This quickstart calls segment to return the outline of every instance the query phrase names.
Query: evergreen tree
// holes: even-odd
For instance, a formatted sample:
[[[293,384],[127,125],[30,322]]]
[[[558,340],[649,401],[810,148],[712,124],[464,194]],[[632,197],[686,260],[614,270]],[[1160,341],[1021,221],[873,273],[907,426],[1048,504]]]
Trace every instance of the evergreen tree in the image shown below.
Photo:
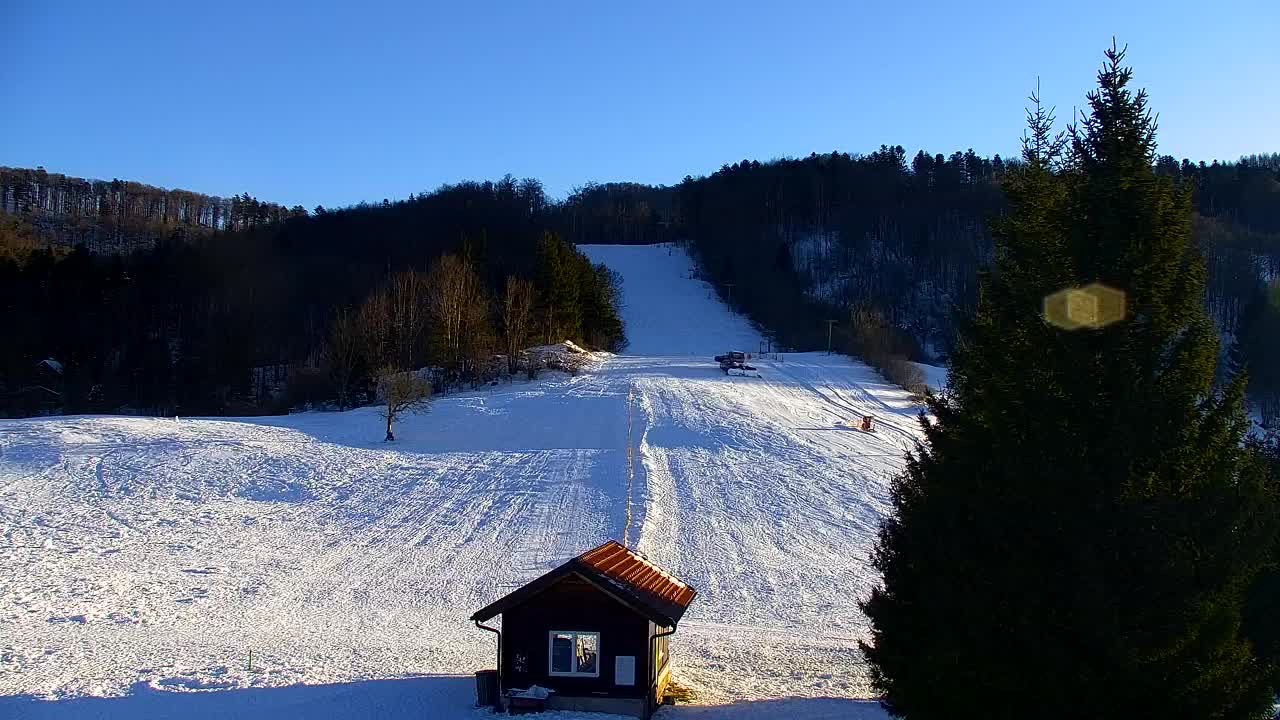
[[[998,229],[994,270],[983,279],[977,315],[966,324],[951,360],[950,390],[928,401],[936,420],[924,422],[927,437],[893,487],[894,516],[885,522],[874,561],[885,582],[864,604],[874,632],[863,648],[886,707],[908,718],[1249,718],[1266,716],[1275,671],[1247,642],[1241,628],[1247,589],[1265,563],[1277,529],[1272,494],[1258,453],[1244,445],[1243,378],[1215,393],[1217,337],[1203,309],[1203,265],[1190,236],[1190,196],[1153,172],[1156,129],[1143,92],[1132,93],[1122,52],[1112,47],[1089,100],[1090,113],[1072,128],[1069,146],[1051,132],[1052,118],[1034,95],[1023,165],[1005,177],[1010,213]],[[1075,331],[1055,325],[1051,295],[1099,282],[1124,292],[1125,305],[1116,322],[1085,322]]]
[[[1251,397],[1256,401],[1265,424],[1273,428],[1280,429],[1280,281],[1259,290],[1246,305],[1239,321],[1236,340],[1230,355],[1233,364],[1248,370]]]
[[[1244,623],[1244,631],[1260,657],[1271,663],[1280,663],[1280,540],[1272,544],[1269,563],[1250,588]],[[1262,454],[1267,458],[1270,468],[1271,486],[1280,490],[1280,436],[1272,435],[1266,442],[1260,443]],[[1280,686],[1274,688],[1280,695]],[[1280,685],[1280,677],[1275,682]]]
[[[582,318],[579,294],[581,276],[576,263],[578,252],[553,232],[547,231],[539,242],[539,261],[542,277],[543,319],[546,330],[546,340],[548,344],[570,340],[581,340]]]
[[[582,327],[583,336],[592,349],[615,351],[622,350],[624,336],[623,322],[619,316],[618,297],[621,281],[619,276],[602,264],[593,266],[587,261],[580,264],[579,296],[582,308]]]

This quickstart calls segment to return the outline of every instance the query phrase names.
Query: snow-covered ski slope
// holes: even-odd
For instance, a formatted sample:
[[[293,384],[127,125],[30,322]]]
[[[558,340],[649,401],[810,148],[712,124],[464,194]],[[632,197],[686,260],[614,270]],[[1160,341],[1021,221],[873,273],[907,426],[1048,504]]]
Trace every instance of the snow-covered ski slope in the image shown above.
[[[603,263],[623,276],[624,319],[629,342],[625,354],[654,357],[695,356],[703,367],[713,356],[729,349],[756,352],[761,339],[761,334],[743,318],[730,312],[717,300],[711,285],[696,279],[696,267],[681,248],[653,245],[589,245],[578,247],[596,263]]]
[[[758,333],[718,302],[679,248],[587,245],[586,253],[622,273],[630,347],[624,355],[604,356],[593,371],[438,398],[427,413],[404,420],[394,444],[383,444],[375,409],[244,419],[85,417],[0,421],[0,717],[394,717],[403,713],[442,719],[473,716],[468,672],[493,665],[494,640],[467,622],[470,612],[607,537],[626,540],[700,590],[672,643],[676,679],[696,692],[704,705],[664,709],[666,718],[878,718],[855,643],[866,627],[856,603],[876,581],[867,561],[879,520],[888,508],[888,482],[917,433],[916,405],[861,364],[813,353],[754,361],[762,377],[723,376],[710,355],[729,349],[757,350]],[[878,417],[874,435],[850,429],[863,413]],[[635,462],[628,480],[628,405]]]

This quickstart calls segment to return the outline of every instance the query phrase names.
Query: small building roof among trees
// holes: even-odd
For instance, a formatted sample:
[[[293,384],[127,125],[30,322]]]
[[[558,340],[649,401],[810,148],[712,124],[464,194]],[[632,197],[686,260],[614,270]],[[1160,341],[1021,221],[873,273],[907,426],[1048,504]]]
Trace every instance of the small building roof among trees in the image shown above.
[[[482,622],[519,605],[569,575],[576,574],[657,624],[666,627],[676,625],[696,595],[696,590],[668,573],[643,556],[613,540],[609,541],[570,560],[473,614],[472,620]]]

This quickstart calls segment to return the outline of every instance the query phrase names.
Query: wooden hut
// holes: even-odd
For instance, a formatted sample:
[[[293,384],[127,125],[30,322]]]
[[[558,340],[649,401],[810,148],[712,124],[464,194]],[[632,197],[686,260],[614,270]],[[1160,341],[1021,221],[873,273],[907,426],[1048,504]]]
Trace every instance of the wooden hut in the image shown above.
[[[648,559],[612,540],[572,559],[473,614],[475,625],[498,634],[498,685],[503,692],[537,685],[552,691],[547,703],[549,708],[627,714],[646,720],[660,703],[670,678],[668,640],[697,591],[661,569]],[[481,624],[502,614],[501,630]]]

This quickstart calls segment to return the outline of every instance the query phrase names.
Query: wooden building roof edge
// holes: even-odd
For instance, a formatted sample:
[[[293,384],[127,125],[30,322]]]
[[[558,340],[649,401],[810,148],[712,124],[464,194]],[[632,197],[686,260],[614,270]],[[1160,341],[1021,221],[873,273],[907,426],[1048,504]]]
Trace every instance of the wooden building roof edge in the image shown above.
[[[633,610],[664,627],[674,626],[698,593],[695,589],[672,576],[643,555],[612,540],[603,544],[567,561],[475,612],[470,618],[476,622],[484,622],[538,595],[569,574],[578,574],[599,589]],[[611,554],[623,551],[631,558],[643,564],[646,570],[654,570],[673,588],[679,591],[674,597],[637,584],[594,565],[587,557],[607,550]],[[625,562],[627,557],[618,561]]]

